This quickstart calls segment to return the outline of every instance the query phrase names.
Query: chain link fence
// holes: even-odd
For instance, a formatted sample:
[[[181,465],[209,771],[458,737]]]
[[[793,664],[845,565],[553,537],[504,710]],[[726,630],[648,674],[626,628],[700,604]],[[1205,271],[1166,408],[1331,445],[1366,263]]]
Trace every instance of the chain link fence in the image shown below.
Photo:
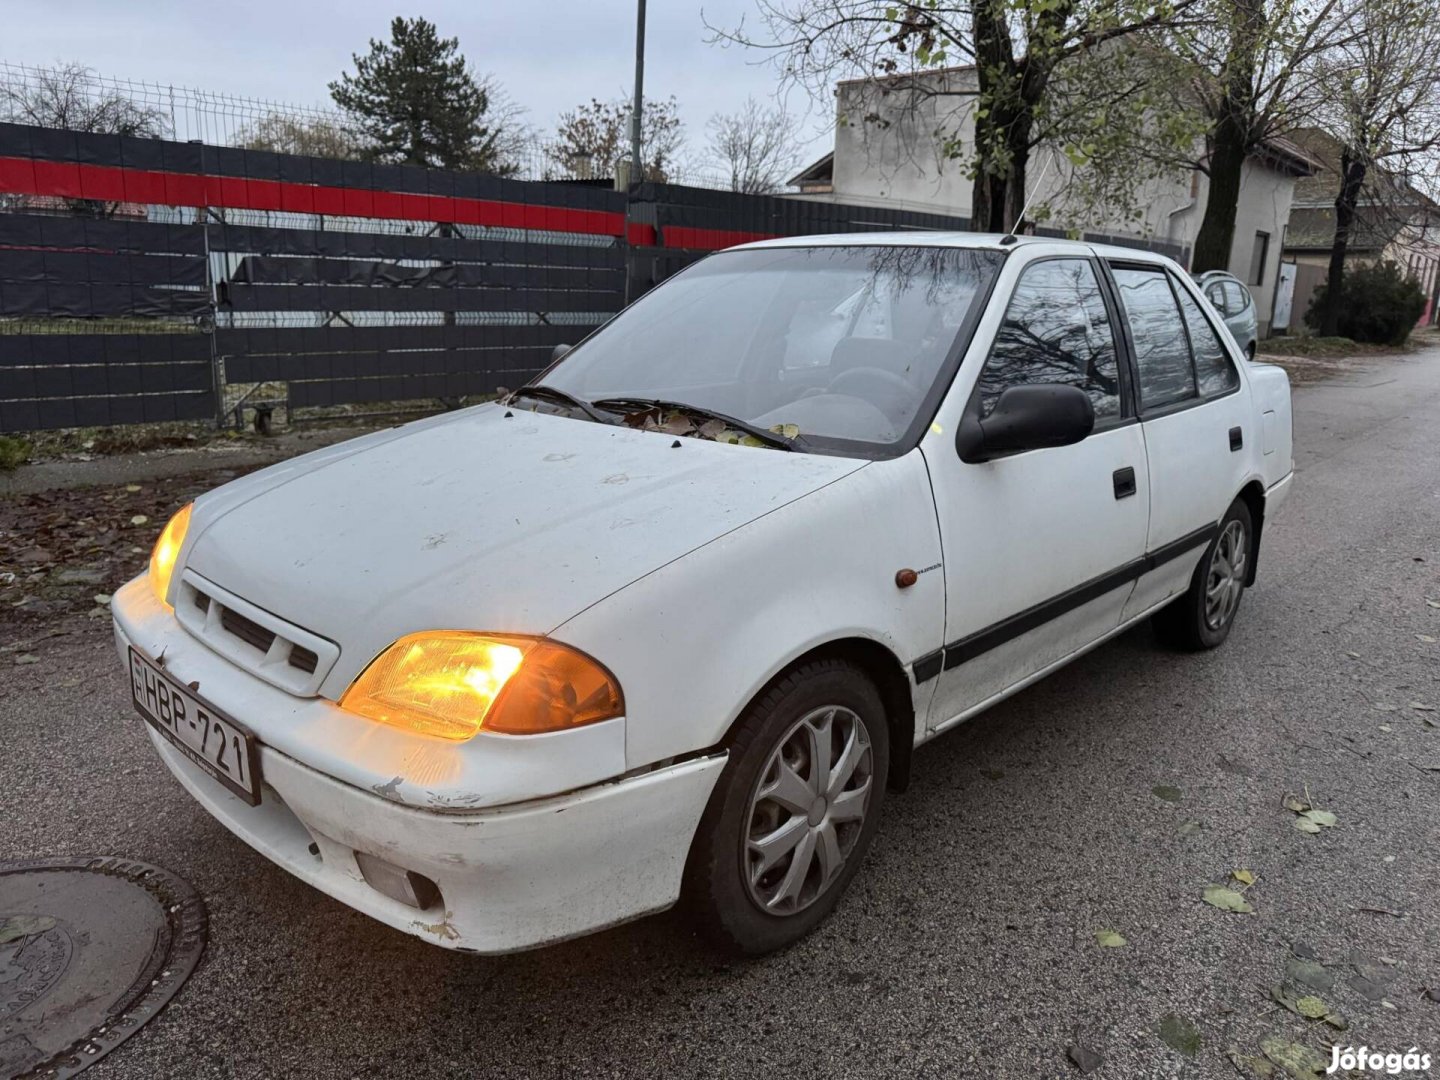
[[[365,139],[350,116],[336,109],[227,94],[153,81],[126,79],[100,74],[82,65],[40,66],[0,60],[0,122],[130,134],[217,146],[238,147],[339,158],[358,158]],[[539,181],[581,181],[602,184],[613,175],[614,162],[598,162],[558,141],[539,136],[517,117],[513,137],[506,141],[503,157],[512,179]],[[731,187],[726,171],[683,159],[666,170],[666,181],[721,190]]]

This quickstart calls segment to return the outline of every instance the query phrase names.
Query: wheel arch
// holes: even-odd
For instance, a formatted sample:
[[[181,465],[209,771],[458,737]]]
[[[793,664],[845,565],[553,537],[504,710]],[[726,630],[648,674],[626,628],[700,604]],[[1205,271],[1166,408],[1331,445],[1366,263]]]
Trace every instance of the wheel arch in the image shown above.
[[[1258,479],[1252,479],[1245,484],[1235,499],[1244,503],[1249,511],[1252,523],[1252,533],[1249,566],[1246,576],[1245,586],[1252,586],[1256,580],[1261,538],[1264,522],[1266,500],[1264,487]]]
[[[915,731],[915,710],[910,676],[898,657],[885,645],[871,638],[851,636],[828,641],[812,647],[783,664],[752,696],[738,712],[720,743],[728,748],[741,721],[774,684],[799,666],[822,659],[839,659],[851,664],[872,679],[885,707],[890,748],[887,787],[890,791],[901,792],[909,786]]]

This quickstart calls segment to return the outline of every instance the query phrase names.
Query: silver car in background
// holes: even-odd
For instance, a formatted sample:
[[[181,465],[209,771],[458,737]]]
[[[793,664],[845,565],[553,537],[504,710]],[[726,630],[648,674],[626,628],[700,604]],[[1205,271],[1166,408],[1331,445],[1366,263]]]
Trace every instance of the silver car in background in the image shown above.
[[[1206,297],[1219,313],[1248,358],[1253,360],[1257,346],[1257,320],[1255,303],[1247,287],[1235,275],[1222,271],[1208,271],[1195,277]]]

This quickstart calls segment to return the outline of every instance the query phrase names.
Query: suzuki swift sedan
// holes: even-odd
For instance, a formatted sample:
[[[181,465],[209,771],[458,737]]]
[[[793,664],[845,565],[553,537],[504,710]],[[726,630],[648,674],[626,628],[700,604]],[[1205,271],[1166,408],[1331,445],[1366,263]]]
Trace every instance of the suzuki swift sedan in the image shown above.
[[[1246,363],[1189,276],[1161,256],[1075,243],[961,235],[885,234],[775,240],[715,254],[667,281],[504,399],[355,440],[250,475],[197,499],[164,527],[148,569],[113,598],[117,644],[155,751],[194,798],[241,839],[302,880],[384,923],[450,949],[503,954],[583,934],[684,902],[711,937],[731,950],[756,954],[792,943],[827,917],[860,868],[889,792],[905,788],[913,749],[1147,617],[1168,643],[1197,650],[1224,642],[1255,573],[1263,528],[1292,481],[1289,385],[1281,369]]]

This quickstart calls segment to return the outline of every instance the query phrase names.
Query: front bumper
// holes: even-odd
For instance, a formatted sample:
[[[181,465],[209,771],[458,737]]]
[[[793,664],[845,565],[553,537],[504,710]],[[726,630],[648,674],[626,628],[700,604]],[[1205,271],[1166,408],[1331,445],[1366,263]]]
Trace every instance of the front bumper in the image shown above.
[[[697,758],[552,797],[477,810],[449,811],[407,806],[332,778],[263,743],[259,749],[263,784],[260,806],[251,807],[195,766],[147,725],[146,730],[166,766],[205,809],[258,852],[318,889],[381,922],[448,948],[491,954],[521,950],[583,934],[669,907],[676,901],[693,833],[725,761],[723,754]],[[422,911],[369,885],[356,860],[359,852],[431,880],[440,898]],[[132,642],[117,622],[116,641],[123,658]]]

